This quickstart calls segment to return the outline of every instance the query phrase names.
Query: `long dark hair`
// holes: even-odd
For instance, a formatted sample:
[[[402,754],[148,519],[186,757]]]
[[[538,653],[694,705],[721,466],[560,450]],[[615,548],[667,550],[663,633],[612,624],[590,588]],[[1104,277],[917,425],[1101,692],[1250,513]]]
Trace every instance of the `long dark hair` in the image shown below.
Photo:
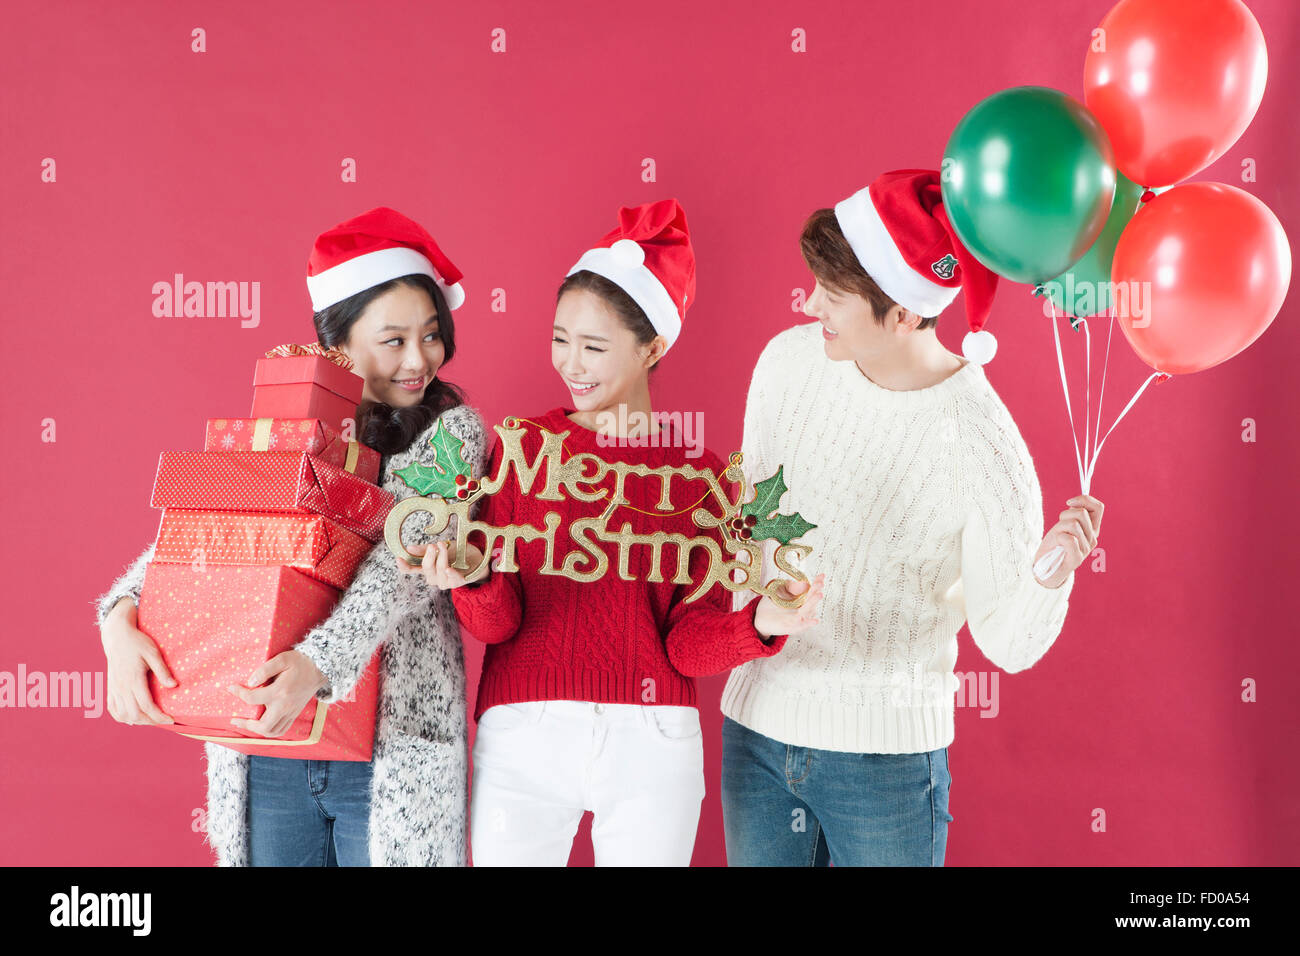
[[[623,323],[634,335],[639,345],[649,345],[658,333],[640,306],[620,285],[596,273],[586,270],[580,270],[567,276],[558,289],[556,298],[557,304],[566,292],[572,290],[583,290],[591,292],[603,298]],[[662,356],[650,369],[651,374],[658,368],[662,361]]]
[[[419,403],[408,407],[396,407],[380,402],[364,400],[357,406],[356,439],[386,456],[405,451],[416,437],[429,427],[444,411],[465,402],[463,392],[456,386],[435,376],[427,386]],[[439,334],[444,347],[443,367],[450,363],[455,353],[454,325],[451,312],[441,291],[432,278],[422,274],[411,274],[380,283],[315,313],[313,319],[319,343],[326,348],[339,346],[347,342],[352,328],[370,302],[400,284],[425,290],[431,297],[437,313]]]

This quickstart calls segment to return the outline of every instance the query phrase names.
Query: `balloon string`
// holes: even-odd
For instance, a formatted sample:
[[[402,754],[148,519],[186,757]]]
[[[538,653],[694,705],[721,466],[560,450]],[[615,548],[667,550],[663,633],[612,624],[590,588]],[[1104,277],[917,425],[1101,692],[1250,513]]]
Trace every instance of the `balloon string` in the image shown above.
[[[1087,493],[1087,484],[1083,459],[1080,453],[1077,434],[1077,430],[1073,417],[1066,374],[1064,365],[1056,314],[1054,304],[1048,295],[1048,300],[1051,313],[1051,320],[1059,371],[1073,438],[1080,483],[1083,493]]]
[[[1086,359],[1085,372],[1085,394],[1086,398],[1084,438],[1084,461],[1089,460],[1089,436],[1091,425],[1090,397],[1091,367],[1090,359],[1091,351],[1090,332],[1088,323],[1086,319],[1081,319],[1080,323],[1083,327],[1085,334],[1085,355]]]
[[[1151,382],[1166,374],[1158,371],[1151,374],[1138,389],[1103,437],[1097,447],[1089,464],[1083,485],[1083,493],[1088,495],[1091,480],[1101,448],[1109,435],[1132,407]]]
[[[1099,435],[1102,406],[1104,398],[1104,392],[1108,368],[1110,345],[1113,334],[1115,314],[1113,302],[1108,310],[1109,320],[1106,351],[1103,363],[1103,373],[1099,396],[1098,416],[1096,424],[1096,430],[1093,441],[1094,449],[1097,445],[1097,433]]]

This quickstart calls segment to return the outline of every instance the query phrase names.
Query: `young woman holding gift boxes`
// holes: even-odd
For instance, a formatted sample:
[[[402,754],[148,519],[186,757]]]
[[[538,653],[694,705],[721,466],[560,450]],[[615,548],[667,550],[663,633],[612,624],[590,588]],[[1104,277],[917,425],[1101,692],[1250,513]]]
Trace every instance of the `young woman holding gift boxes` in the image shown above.
[[[664,580],[651,583],[649,547],[630,548],[628,581],[619,576],[611,546],[599,544],[612,562],[603,577],[584,583],[540,572],[541,542],[522,543],[518,574],[493,570],[473,543],[467,546],[469,577],[452,566],[452,546],[442,541],[424,550],[422,565],[398,564],[452,593],[457,613],[468,631],[488,645],[475,711],[477,726],[471,806],[471,843],[475,865],[565,865],[582,812],[593,810],[592,837],[597,865],[688,865],[692,853],[704,787],[702,739],[693,676],[720,672],[745,661],[778,653],[789,636],[814,622],[823,583],[815,579],[801,609],[783,609],[766,597],[733,614],[729,591],[717,584],[695,602],[683,603],[696,584],[674,585],[675,548],[663,549]],[[619,225],[579,259],[558,291],[551,359],[573,403],[525,420],[525,458],[533,462],[542,442],[537,425],[563,437],[564,458],[581,453],[630,464],[708,467],[721,477],[725,465],[711,451],[688,463],[681,435],[627,426],[652,421],[647,376],[676,339],[694,291],[695,262],[684,213],[674,199],[619,210]],[[708,492],[703,479],[673,479],[674,498],[696,502],[669,515],[657,509],[658,482],[629,480],[608,527],[703,536],[689,515]],[[516,479],[485,500],[481,522],[543,526],[547,510],[561,513],[554,553],[572,551],[568,522],[602,515],[616,476],[598,482],[608,497],[597,502],[545,501],[521,493]],[[709,562],[703,549],[694,549],[689,567],[693,581],[700,582]],[[498,441],[489,470],[494,476],[504,456]],[[808,584],[791,584],[787,595],[808,589]]]
[[[207,742],[208,838],[221,865],[465,865],[466,861],[467,773],[464,669],[458,622],[448,597],[417,578],[402,576],[382,541],[369,552],[328,617],[296,646],[261,665],[233,695],[266,708],[259,719],[233,721],[245,730],[273,738],[283,733],[314,696],[328,703],[348,697],[381,644],[381,682],[373,756],[368,762],[250,756]],[[382,453],[379,485],[399,499],[414,493],[395,473],[413,463],[435,464],[429,440],[440,424],[464,443],[462,454],[481,474],[487,453],[482,419],[438,373],[456,352],[451,311],[464,302],[460,273],[421,226],[393,210],[379,206],[318,236],[307,269],[319,346],[344,352],[366,384],[356,418],[358,440]],[[171,722],[152,700],[146,678],[148,670],[169,687],[173,681],[153,640],[136,627],[136,610],[152,544],[98,601],[98,621],[107,658],[110,714],[123,723]],[[429,542],[421,517],[413,514],[402,531],[404,540]]]

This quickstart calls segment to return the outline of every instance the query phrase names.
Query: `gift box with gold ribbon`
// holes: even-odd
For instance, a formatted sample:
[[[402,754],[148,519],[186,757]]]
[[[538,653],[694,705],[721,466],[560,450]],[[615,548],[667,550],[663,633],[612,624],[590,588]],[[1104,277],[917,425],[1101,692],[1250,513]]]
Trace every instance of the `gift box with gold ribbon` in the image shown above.
[[[352,363],[340,352],[315,345],[288,344],[277,347],[257,362],[254,379],[254,398],[249,418],[317,418],[342,431],[347,420],[355,420],[356,409],[362,398],[364,382],[352,369]]]
[[[204,451],[303,451],[370,482],[376,482],[380,473],[381,457],[379,452],[357,441],[347,441],[326,420],[310,418],[282,419],[214,418],[206,421]]]
[[[167,688],[149,674],[150,690],[158,704],[176,723],[156,725],[195,739],[218,743],[244,752],[305,759],[370,760],[372,753],[378,687],[376,654],[350,700],[327,705],[314,699],[301,712],[287,732],[276,738],[257,737],[231,724],[232,717],[257,719],[264,707],[246,703],[226,689],[232,684],[242,686],[259,665],[298,643],[315,625],[326,619],[337,600],[338,590],[293,568],[281,566],[245,567],[162,563],[149,563],[138,609],[138,626],[155,641],[178,686]]]

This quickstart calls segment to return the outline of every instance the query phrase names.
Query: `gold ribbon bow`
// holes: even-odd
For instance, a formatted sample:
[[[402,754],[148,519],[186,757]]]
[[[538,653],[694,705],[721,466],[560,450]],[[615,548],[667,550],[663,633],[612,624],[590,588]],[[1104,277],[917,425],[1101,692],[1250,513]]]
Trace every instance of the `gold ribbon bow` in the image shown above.
[[[264,357],[287,357],[311,355],[319,355],[349,371],[353,369],[354,363],[341,351],[333,347],[327,348],[317,343],[301,344],[290,343],[277,346],[267,351]]]

